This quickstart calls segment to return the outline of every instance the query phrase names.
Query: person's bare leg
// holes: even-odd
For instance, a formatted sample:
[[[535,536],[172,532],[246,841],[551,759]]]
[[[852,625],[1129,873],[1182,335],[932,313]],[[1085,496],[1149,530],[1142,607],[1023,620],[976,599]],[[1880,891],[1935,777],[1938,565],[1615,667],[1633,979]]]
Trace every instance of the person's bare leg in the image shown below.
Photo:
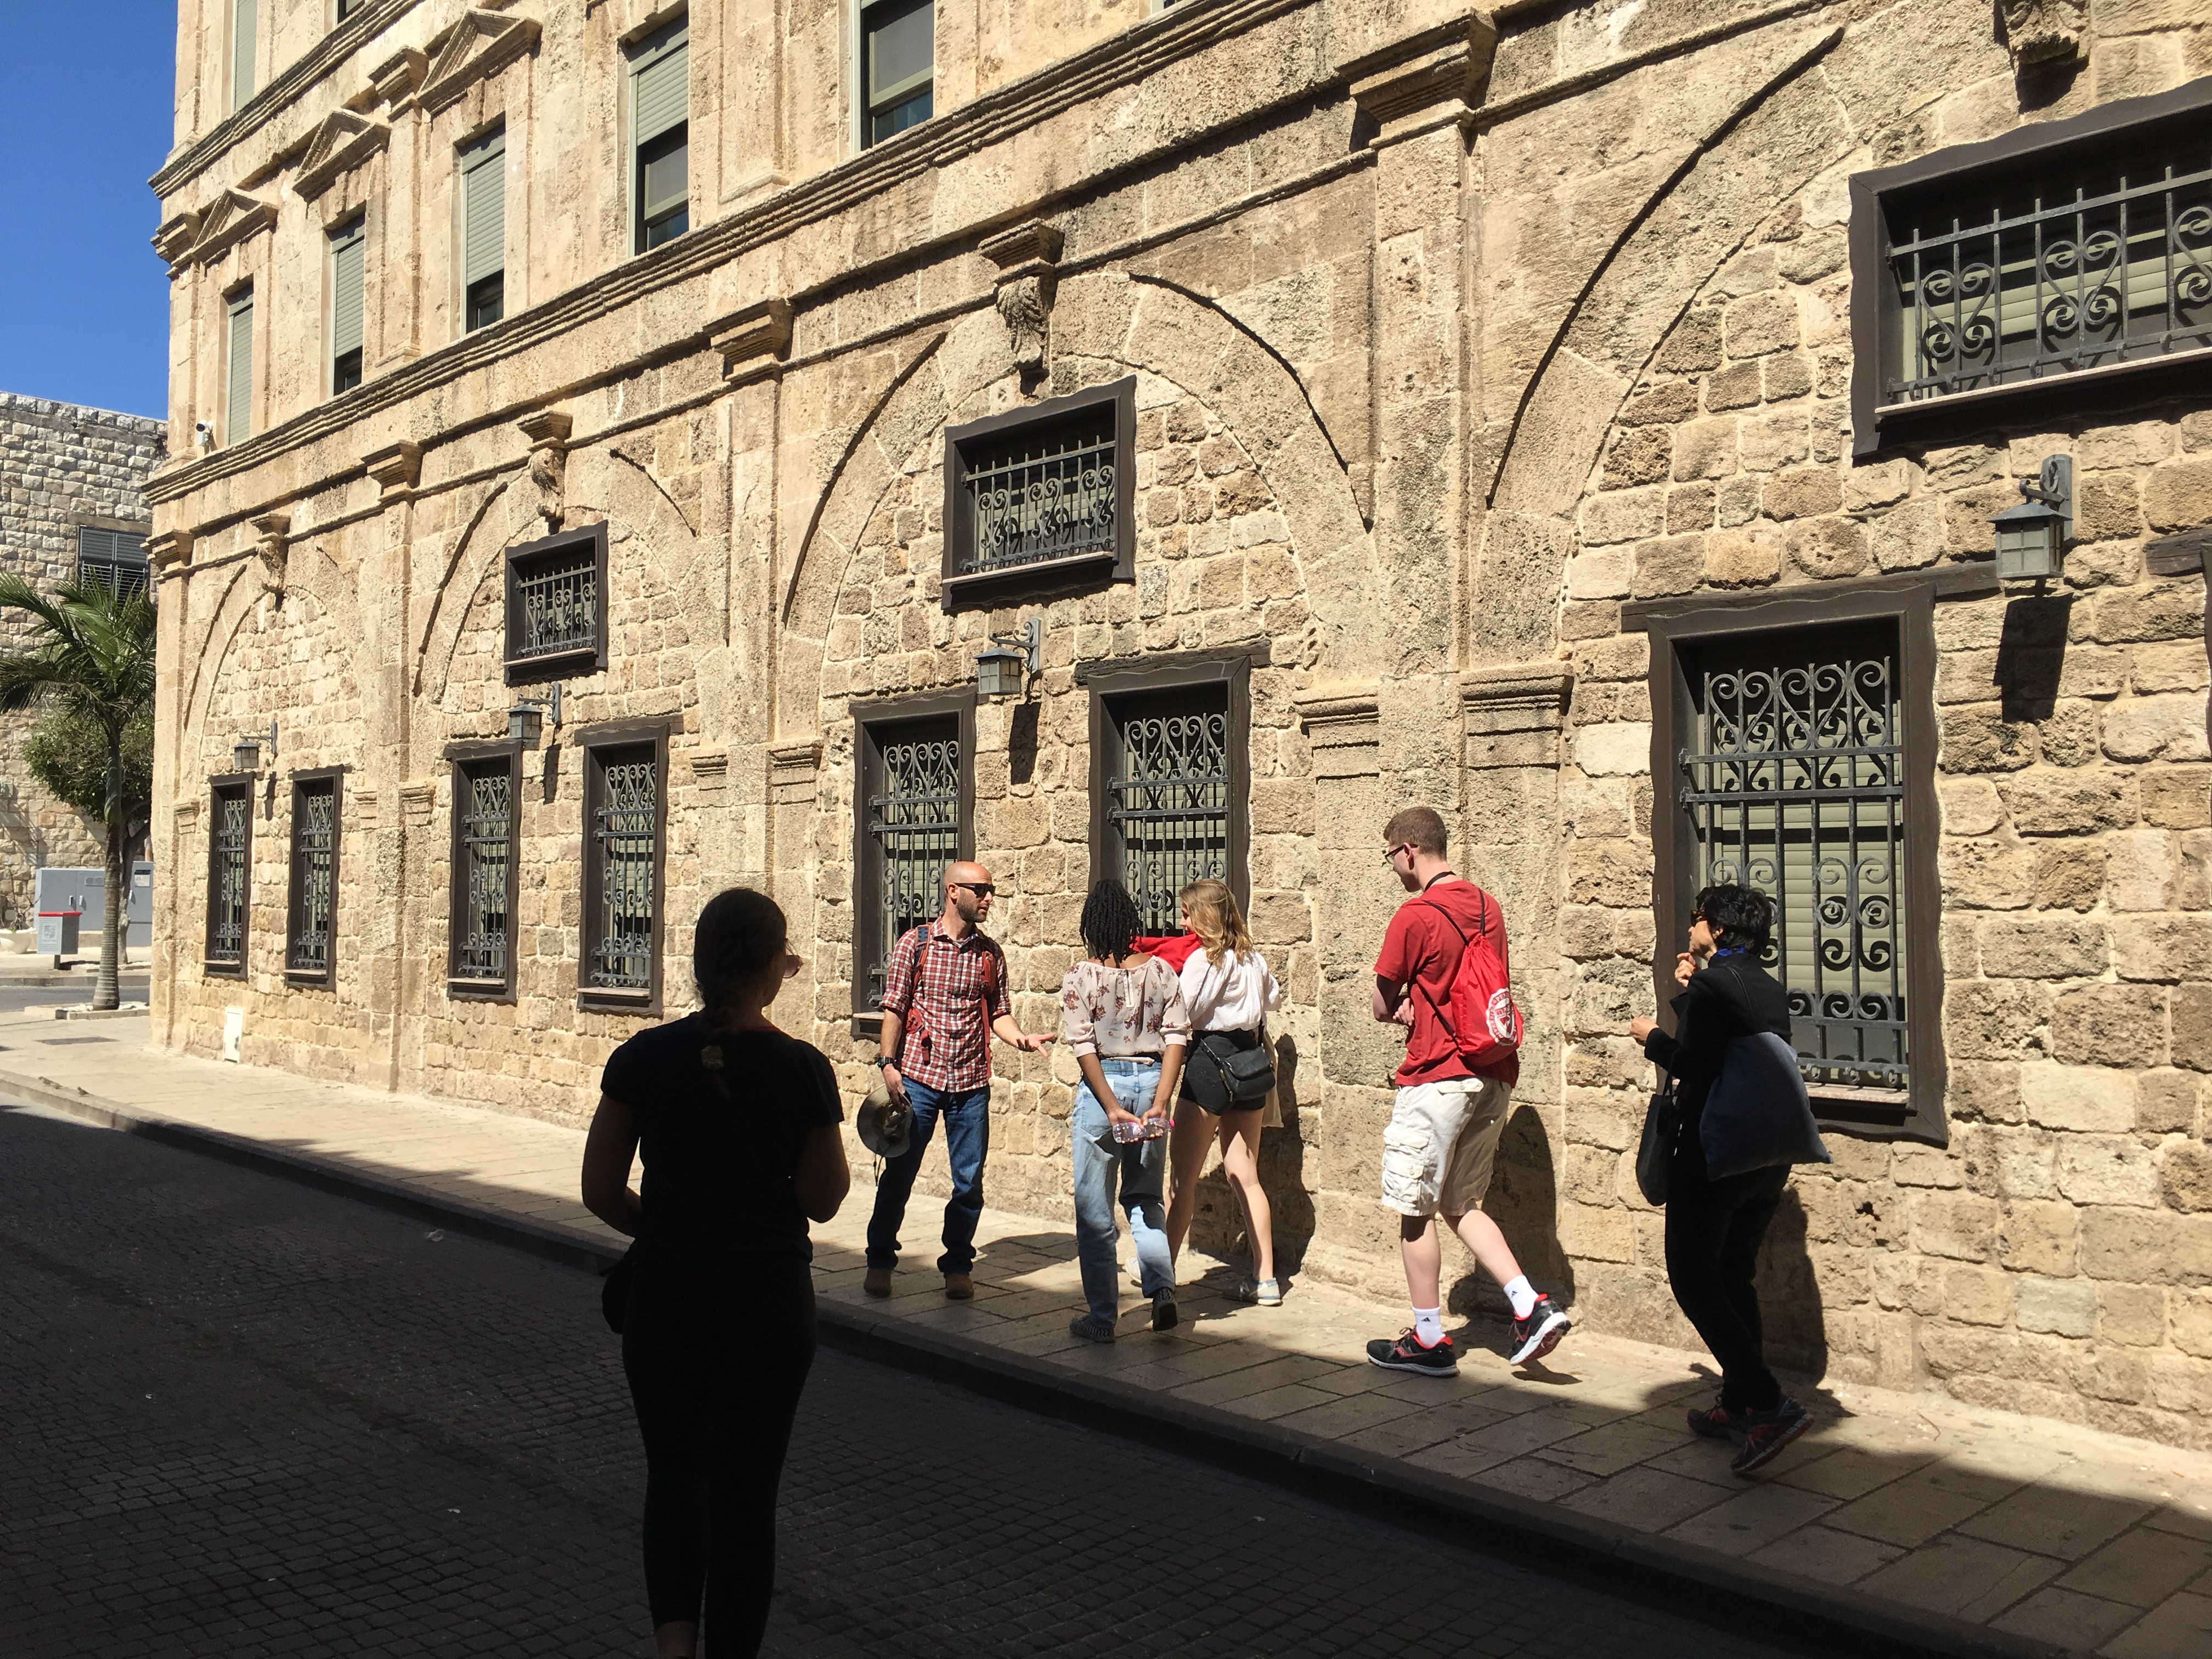
[[[696,1621],[672,1621],[655,1626],[656,1659],[694,1659],[696,1653],[698,1626]]]
[[[1171,1261],[1177,1260],[1194,1217],[1198,1183],[1213,1138],[1212,1115],[1187,1103],[1178,1102],[1170,1142],[1171,1196],[1167,1212],[1166,1230]]]
[[[1441,1307],[1439,1293],[1441,1253],[1434,1218],[1401,1217],[1401,1249],[1413,1307],[1423,1309]]]
[[[1461,1215],[1443,1218],[1462,1240],[1485,1271],[1503,1287],[1521,1276],[1522,1272],[1497,1223],[1481,1210],[1473,1210]]]
[[[1262,1112],[1257,1109],[1224,1115],[1219,1133],[1224,1173],[1243,1212],[1248,1237],[1252,1247],[1254,1279],[1263,1282],[1275,1278],[1271,1208],[1260,1182],[1257,1167],[1257,1150],[1261,1133]]]

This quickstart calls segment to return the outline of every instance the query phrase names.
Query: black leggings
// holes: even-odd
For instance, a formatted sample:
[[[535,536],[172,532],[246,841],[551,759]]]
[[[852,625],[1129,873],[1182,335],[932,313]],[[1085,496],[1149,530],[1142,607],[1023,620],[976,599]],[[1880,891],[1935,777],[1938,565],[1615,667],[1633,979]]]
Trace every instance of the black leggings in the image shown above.
[[[1762,1319],[1753,1281],[1759,1248],[1790,1174],[1787,1165],[1754,1170],[1715,1181],[1706,1178],[1702,1165],[1678,1158],[1671,1164],[1665,1214],[1665,1254],[1669,1282],[1677,1303],[1723,1368],[1722,1405],[1732,1410],[1771,1411],[1780,1401],[1780,1386],[1764,1360]]]
[[[653,1261],[640,1254],[625,1318],[623,1355],[647,1462],[642,1550],[653,1624],[702,1620],[715,1659],[749,1659],[759,1650],[774,1583],[776,1495],[795,1413],[817,1343],[811,1267],[804,1261],[757,1259],[704,1264]]]

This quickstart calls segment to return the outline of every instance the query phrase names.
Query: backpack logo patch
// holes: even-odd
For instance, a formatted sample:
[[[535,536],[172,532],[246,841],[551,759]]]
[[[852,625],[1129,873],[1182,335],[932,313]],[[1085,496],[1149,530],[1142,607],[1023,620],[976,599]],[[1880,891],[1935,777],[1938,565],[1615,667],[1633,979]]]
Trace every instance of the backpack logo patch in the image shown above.
[[[1492,1039],[1499,1044],[1516,1045],[1518,1037],[1515,1012],[1509,989],[1501,986],[1489,998],[1486,1011],[1486,1023]]]

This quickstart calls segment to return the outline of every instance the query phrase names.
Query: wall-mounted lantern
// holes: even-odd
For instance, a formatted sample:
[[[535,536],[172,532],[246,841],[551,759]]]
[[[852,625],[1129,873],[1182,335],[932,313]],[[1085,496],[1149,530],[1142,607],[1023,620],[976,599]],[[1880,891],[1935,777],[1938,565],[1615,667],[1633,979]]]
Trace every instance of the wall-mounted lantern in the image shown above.
[[[539,746],[545,717],[549,714],[553,730],[557,732],[562,725],[562,684],[556,681],[551,685],[549,696],[543,697],[519,696],[508,713],[508,738],[533,751]]]
[[[989,635],[992,647],[975,657],[978,695],[989,701],[1023,695],[1029,678],[1040,671],[1042,628],[1042,617],[1031,617],[1015,635]]]
[[[243,734],[234,740],[233,759],[234,772],[241,774],[258,773],[260,766],[263,734],[258,733]],[[273,765],[277,751],[277,721],[272,717],[265,736],[270,758]]]
[[[2047,580],[2058,574],[2074,520],[2070,457],[2057,454],[2045,459],[2036,480],[2021,479],[2017,484],[2024,501],[1994,516],[1996,574],[2001,582]]]

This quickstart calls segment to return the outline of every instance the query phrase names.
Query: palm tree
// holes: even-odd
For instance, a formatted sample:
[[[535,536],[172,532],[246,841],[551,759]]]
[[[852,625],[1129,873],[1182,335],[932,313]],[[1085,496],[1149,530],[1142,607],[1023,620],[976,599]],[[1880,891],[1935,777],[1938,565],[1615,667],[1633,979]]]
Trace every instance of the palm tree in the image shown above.
[[[25,649],[0,653],[0,712],[19,712],[40,705],[63,714],[100,733],[106,749],[107,784],[101,816],[106,828],[106,879],[101,951],[93,1007],[106,1010],[118,1006],[125,883],[124,856],[128,828],[122,759],[125,734],[153,704],[155,689],[155,608],[143,592],[120,596],[99,581],[75,581],[43,595],[19,575],[0,574],[0,609],[27,614],[31,622]]]

